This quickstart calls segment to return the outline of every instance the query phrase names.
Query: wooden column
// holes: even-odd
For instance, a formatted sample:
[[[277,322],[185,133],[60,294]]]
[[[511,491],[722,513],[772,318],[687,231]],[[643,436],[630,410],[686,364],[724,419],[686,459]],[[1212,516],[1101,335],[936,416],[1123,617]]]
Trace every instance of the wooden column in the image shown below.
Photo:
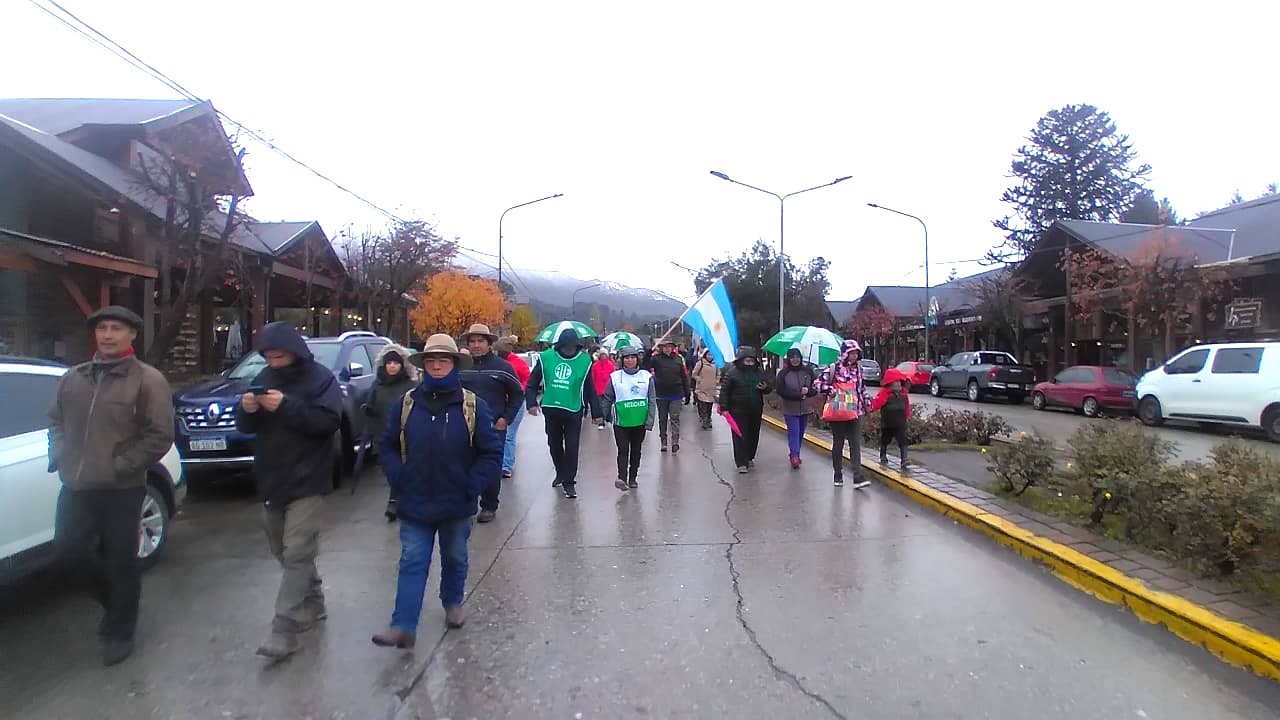
[[[262,266],[251,270],[251,285],[253,293],[253,303],[250,313],[249,325],[250,333],[250,347],[256,346],[259,333],[264,325],[270,321],[270,298],[269,293],[271,281],[271,270],[269,266]]]

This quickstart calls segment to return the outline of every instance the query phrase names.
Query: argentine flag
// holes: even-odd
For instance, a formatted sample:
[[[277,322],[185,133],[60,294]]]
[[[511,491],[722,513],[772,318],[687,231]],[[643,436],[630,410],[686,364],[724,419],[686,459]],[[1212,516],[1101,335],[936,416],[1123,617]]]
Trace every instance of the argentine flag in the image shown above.
[[[716,363],[720,366],[735,360],[738,343],[738,334],[734,312],[722,277],[714,282],[698,299],[685,315],[684,321],[702,341],[711,352]]]

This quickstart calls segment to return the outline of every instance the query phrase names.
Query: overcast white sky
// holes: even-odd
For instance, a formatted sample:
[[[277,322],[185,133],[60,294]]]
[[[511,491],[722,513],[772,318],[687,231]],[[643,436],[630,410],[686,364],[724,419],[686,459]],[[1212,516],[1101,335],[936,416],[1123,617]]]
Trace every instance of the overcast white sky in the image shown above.
[[[691,281],[670,259],[694,268],[757,239],[778,242],[778,201],[708,175],[710,170],[783,194],[851,175],[853,180],[787,200],[786,252],[799,262],[819,254],[831,259],[832,299],[855,299],[868,284],[918,284],[923,280],[921,230],[916,222],[866,207],[872,201],[918,215],[929,224],[933,282],[944,280],[952,261],[977,258],[1002,238],[989,222],[1007,212],[1000,200],[1012,155],[1044,111],[1086,101],[1108,111],[1154,170],[1150,185],[1185,217],[1224,205],[1235,188],[1251,198],[1280,176],[1279,96],[1274,89],[1280,3],[1270,2],[688,2],[247,2],[193,3],[168,0],[61,0],[61,4],[235,119],[274,138],[283,148],[386,208],[431,218],[468,248],[496,252],[498,217],[507,206],[559,192],[566,196],[508,213],[504,228],[506,257],[517,268],[552,269],[690,296]],[[174,97],[174,93],[20,0],[1,1],[0,97]],[[257,194],[249,209],[262,220],[319,220],[332,237],[345,225],[382,224],[379,214],[251,142],[248,171]]]

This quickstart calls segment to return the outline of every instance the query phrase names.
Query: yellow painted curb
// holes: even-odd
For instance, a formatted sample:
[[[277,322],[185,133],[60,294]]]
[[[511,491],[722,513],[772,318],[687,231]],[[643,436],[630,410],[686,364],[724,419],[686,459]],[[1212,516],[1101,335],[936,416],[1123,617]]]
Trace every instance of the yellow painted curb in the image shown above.
[[[1047,539],[969,503],[886,468],[864,461],[861,467],[883,479],[887,485],[916,501],[989,536],[1022,555],[1048,566],[1062,581],[1109,603],[1125,606],[1144,622],[1162,625],[1183,639],[1206,649],[1230,664],[1247,669],[1261,676],[1280,681],[1280,641],[1237,622],[1226,619],[1206,608],[1175,595],[1150,588],[1144,583],[1065,545]],[[811,434],[805,434],[805,441],[828,452],[833,449],[829,441]],[[778,429],[786,429],[781,421],[766,415],[763,420]]]

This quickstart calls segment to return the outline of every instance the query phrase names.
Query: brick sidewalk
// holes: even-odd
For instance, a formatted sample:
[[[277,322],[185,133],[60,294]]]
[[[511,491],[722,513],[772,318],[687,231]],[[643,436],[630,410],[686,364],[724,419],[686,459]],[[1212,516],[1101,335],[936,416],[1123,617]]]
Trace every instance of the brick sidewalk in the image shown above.
[[[964,501],[1046,539],[1069,547],[1144,583],[1151,588],[1177,595],[1209,610],[1224,618],[1244,624],[1261,633],[1280,639],[1280,605],[1242,591],[1219,579],[1205,578],[1127,545],[1062,520],[1045,515],[1025,507],[1010,499],[1003,499],[979,486],[991,481],[990,475],[978,476],[971,467],[964,473],[944,474],[947,454],[971,451],[925,452],[913,457],[907,471],[900,470],[895,447],[891,447],[888,469],[899,472],[935,490]],[[878,465],[878,451],[868,451],[864,443],[862,456],[865,464]],[[830,442],[831,433],[811,425],[807,432]]]

